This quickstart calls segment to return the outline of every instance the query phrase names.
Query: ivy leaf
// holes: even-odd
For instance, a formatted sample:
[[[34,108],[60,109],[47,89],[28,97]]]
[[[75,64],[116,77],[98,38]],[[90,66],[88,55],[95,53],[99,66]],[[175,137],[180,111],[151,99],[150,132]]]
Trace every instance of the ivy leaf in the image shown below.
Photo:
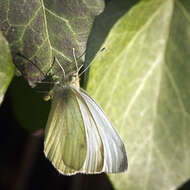
[[[14,66],[12,62],[10,51],[7,41],[6,41],[1,32],[0,33],[0,104],[2,103],[4,95],[12,78],[14,74]]]
[[[63,0],[64,1],[52,0],[35,0],[31,1],[17,0],[5,0],[0,2],[0,27],[8,41],[10,45],[13,57],[14,57],[14,62],[27,79],[30,85],[34,87],[38,81],[44,79],[40,71],[30,64],[29,65],[27,60],[16,54],[19,53],[30,59],[36,65],[45,73],[48,71],[52,64],[54,56],[57,58],[62,65],[66,73],[70,72],[76,69],[73,61],[73,47],[75,50],[76,57],[78,57],[85,52],[87,39],[95,17],[103,11],[104,7],[104,0],[93,1]],[[53,68],[53,72],[57,75],[64,75],[58,72],[61,70],[57,63]],[[80,61],[79,64],[83,64]]]
[[[95,17],[103,11],[104,7],[104,0],[92,1],[64,0],[60,1],[56,0],[34,0],[30,1],[18,0],[4,0],[0,2],[0,27],[10,46],[14,62],[28,82],[31,87],[35,87],[37,82],[42,80],[44,76],[41,73],[37,67],[44,73],[46,73],[52,65],[53,57],[56,56],[66,73],[76,70],[75,63],[73,63],[73,47],[77,58],[85,52],[87,40],[89,34]],[[32,132],[42,128],[45,124],[47,119],[49,108],[49,104],[48,104],[42,100],[42,94],[37,94],[30,89],[19,79],[15,79],[10,87],[11,97],[13,102],[13,108],[15,115],[23,127]],[[52,71],[55,75],[62,76],[63,74],[58,64],[54,64]],[[27,58],[36,65],[35,66],[26,59],[17,55],[19,53]],[[83,64],[83,57],[79,60],[79,64]],[[47,89],[39,89],[38,90],[44,91]]]
[[[114,175],[110,174],[109,176],[116,189],[121,190],[174,189],[178,187],[190,178],[190,116],[190,103],[189,99],[190,95],[189,85],[190,77],[190,37],[189,33],[190,29],[190,2],[184,0],[180,1],[162,0],[150,0],[139,2],[119,19],[110,31],[102,47],[106,47],[106,51],[94,59],[90,72],[87,88],[88,92],[92,95],[103,108],[115,126],[125,144],[127,152],[129,164],[129,168],[126,173]]]

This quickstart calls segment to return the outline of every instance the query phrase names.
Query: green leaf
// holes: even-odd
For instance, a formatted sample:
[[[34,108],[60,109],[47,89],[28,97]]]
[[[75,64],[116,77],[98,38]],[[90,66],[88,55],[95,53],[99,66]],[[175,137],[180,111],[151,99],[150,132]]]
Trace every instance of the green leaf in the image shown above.
[[[34,0],[30,1],[16,0],[0,0],[0,27],[4,35],[9,43],[14,60],[14,62],[32,87],[43,77],[37,68],[26,60],[16,55],[18,52],[31,60],[45,73],[46,73],[51,66],[55,55],[62,65],[66,73],[76,70],[75,63],[73,63],[73,48],[75,48],[76,58],[85,52],[87,40],[89,34],[95,17],[103,11],[104,7],[104,0],[92,1],[84,0],[86,1],[65,0],[61,1],[53,0]],[[21,79],[16,79],[11,86],[11,95],[13,103],[13,109],[17,118],[23,127],[30,131],[36,130],[45,126],[49,109],[49,105],[45,102],[43,102],[41,94],[37,94],[27,87]],[[63,75],[58,64],[53,65],[52,72],[59,76]],[[82,64],[82,57],[78,64]],[[39,90],[44,91],[44,89],[40,89]]]
[[[148,1],[141,1],[127,12],[117,21],[102,45],[106,50],[100,54],[94,59],[90,72],[87,90],[97,101],[110,118],[125,143],[129,164],[129,168],[126,173],[109,176],[116,189],[120,190],[175,189],[190,178],[190,103],[189,99],[190,95],[189,85],[190,77],[190,37],[189,33],[190,29],[190,2],[184,0],[180,1],[164,0],[150,0]],[[102,31],[101,26],[98,31]]]
[[[27,79],[30,85],[34,86],[37,81],[41,80],[42,76],[40,74],[39,70],[35,68],[31,68],[31,64],[28,64],[28,61],[16,55],[19,52],[34,62],[45,74],[51,66],[53,61],[53,57],[56,56],[59,61],[62,65],[66,73],[67,73],[76,69],[73,60],[72,48],[75,48],[75,53],[77,57],[83,54],[86,48],[86,42],[94,20],[96,16],[102,12],[104,8],[104,0],[94,1],[81,1],[71,0],[69,1],[65,0],[61,1],[51,0],[35,0],[31,1],[15,0],[4,0],[0,2],[0,27],[8,41],[10,45],[15,62]],[[59,75],[63,75],[63,73],[58,73],[61,69],[57,63],[53,68],[53,72]],[[80,61],[79,64],[83,64]]]
[[[3,36],[1,32],[0,33],[0,104],[2,103],[4,95],[12,78],[14,74],[14,65],[13,65],[11,56],[8,44],[4,37]]]

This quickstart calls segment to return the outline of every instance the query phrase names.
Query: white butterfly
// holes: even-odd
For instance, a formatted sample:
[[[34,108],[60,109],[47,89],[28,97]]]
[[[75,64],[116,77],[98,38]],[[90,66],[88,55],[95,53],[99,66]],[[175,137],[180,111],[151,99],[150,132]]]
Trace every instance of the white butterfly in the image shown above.
[[[104,172],[114,173],[126,171],[128,166],[126,153],[124,145],[122,141],[112,125],[102,110],[92,98],[83,90],[79,86],[79,82],[78,71],[76,73],[63,79],[63,82],[56,83],[53,89],[52,105],[45,131],[44,152],[46,156],[52,163],[55,168],[61,173],[65,175],[72,175],[78,173],[94,174]]]

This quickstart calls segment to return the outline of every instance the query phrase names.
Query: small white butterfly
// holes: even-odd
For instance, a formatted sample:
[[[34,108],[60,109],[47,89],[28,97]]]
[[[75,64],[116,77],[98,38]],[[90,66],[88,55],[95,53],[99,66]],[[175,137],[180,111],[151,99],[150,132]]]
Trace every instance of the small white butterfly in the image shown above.
[[[67,77],[64,77],[63,81],[56,83],[53,88],[52,103],[51,109],[45,131],[44,152],[46,156],[52,163],[55,168],[61,173],[65,175],[73,175],[77,173],[81,173],[92,174],[104,172],[115,173],[126,171],[128,166],[126,153],[124,145],[122,141],[112,125],[102,110],[92,98],[83,90],[79,86],[78,68],[77,72]],[[75,55],[74,57],[76,62]]]

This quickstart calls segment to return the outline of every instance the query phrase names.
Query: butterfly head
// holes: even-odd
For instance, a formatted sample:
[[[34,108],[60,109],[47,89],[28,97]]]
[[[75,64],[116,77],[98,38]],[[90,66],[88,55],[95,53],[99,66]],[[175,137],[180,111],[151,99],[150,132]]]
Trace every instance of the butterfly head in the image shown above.
[[[63,88],[65,87],[74,86],[79,88],[79,79],[78,72],[73,72],[67,75],[62,77],[62,79],[56,82],[56,85],[58,85]]]

